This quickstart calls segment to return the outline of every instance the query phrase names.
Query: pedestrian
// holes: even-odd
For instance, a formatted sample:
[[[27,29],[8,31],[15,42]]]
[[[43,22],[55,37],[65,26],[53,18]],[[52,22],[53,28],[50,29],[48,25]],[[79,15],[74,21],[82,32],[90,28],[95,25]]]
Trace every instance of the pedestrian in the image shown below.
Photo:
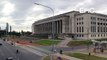
[[[58,57],[57,60],[62,60],[62,58],[60,57]]]
[[[55,54],[57,52],[55,48],[54,51]]]
[[[95,49],[94,47],[93,52],[96,53],[96,48]]]
[[[19,50],[17,48],[16,53],[19,53]]]
[[[103,47],[102,46],[100,50],[102,54],[104,51]]]
[[[62,48],[60,51],[60,54],[62,54],[63,50],[62,52]]]

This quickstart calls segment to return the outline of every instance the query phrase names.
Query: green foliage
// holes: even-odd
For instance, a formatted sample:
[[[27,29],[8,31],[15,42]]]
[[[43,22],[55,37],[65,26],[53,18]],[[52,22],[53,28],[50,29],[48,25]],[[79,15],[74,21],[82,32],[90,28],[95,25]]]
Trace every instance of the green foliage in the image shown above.
[[[99,39],[95,39],[95,40],[100,41],[107,41],[107,38],[103,38]]]
[[[50,58],[51,57],[47,56],[42,60],[50,60]]]
[[[60,40],[48,39],[46,40],[41,40],[34,42],[34,43],[42,45],[48,45],[57,44],[61,41]]]
[[[67,53],[67,55],[78,58],[85,60],[107,60],[107,58],[100,57],[92,55],[89,56],[88,54],[76,53]]]
[[[85,40],[87,41],[71,41],[66,45],[70,46],[74,46],[87,45],[91,45],[93,43],[89,40]]]

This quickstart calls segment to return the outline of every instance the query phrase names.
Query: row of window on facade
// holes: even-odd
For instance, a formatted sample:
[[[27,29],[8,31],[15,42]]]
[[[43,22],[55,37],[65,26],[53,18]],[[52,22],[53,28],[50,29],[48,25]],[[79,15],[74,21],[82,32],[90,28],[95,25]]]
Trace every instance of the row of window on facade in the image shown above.
[[[84,27],[83,26],[81,27],[77,27],[77,32],[84,32]]]
[[[107,35],[107,34],[102,34],[94,35],[96,34],[91,34],[91,37],[106,37]],[[76,37],[84,37],[84,34],[77,34]],[[87,36],[87,38],[88,38],[88,37]]]
[[[107,27],[98,27],[98,32],[107,32]]]
[[[95,19],[103,21],[107,21],[107,19],[101,18],[91,17],[91,20],[97,20]],[[77,17],[77,22],[79,20],[83,20],[83,17],[79,17],[78,19]]]
[[[107,25],[107,23],[101,23],[99,22],[96,24],[101,25]]]
[[[95,19],[103,21],[107,21],[107,19],[103,18],[101,18],[91,17],[91,20],[97,20]]]
[[[84,35],[82,34],[78,34],[77,37],[84,37]]]
[[[107,32],[107,27],[97,27],[97,32]],[[96,32],[96,26],[91,26],[91,32]]]
[[[97,32],[107,32],[107,27],[98,27],[97,30]],[[77,32],[84,32],[84,27],[77,27]],[[96,26],[91,26],[91,32],[96,32]]]
[[[79,20],[83,20],[83,17],[79,17],[78,19],[77,17],[77,22]]]
[[[91,37],[106,37],[107,35],[107,34],[97,34],[99,35],[92,34]]]
[[[83,22],[77,22],[77,25],[83,25]]]

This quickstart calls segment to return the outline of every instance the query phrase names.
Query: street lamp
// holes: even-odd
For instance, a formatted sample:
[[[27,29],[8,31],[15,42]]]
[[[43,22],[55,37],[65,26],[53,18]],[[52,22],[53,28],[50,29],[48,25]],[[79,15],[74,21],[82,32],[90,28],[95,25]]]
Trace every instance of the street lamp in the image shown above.
[[[48,8],[52,11],[53,17],[52,21],[53,19],[54,21],[54,12],[53,8],[52,8],[48,6],[37,3],[33,3],[40,6],[42,6]],[[54,52],[54,45],[52,43],[52,49],[51,60],[54,60],[54,54],[53,56]],[[52,22],[52,38],[54,38],[54,22]]]

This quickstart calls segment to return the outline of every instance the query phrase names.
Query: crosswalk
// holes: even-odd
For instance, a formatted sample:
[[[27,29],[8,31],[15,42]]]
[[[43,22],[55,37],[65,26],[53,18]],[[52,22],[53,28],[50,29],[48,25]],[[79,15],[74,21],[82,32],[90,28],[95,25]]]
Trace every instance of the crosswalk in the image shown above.
[[[28,51],[33,53],[39,56],[46,56],[50,54],[51,52],[47,50],[33,46],[29,45],[25,45],[27,46],[18,46],[26,50],[28,50]]]

